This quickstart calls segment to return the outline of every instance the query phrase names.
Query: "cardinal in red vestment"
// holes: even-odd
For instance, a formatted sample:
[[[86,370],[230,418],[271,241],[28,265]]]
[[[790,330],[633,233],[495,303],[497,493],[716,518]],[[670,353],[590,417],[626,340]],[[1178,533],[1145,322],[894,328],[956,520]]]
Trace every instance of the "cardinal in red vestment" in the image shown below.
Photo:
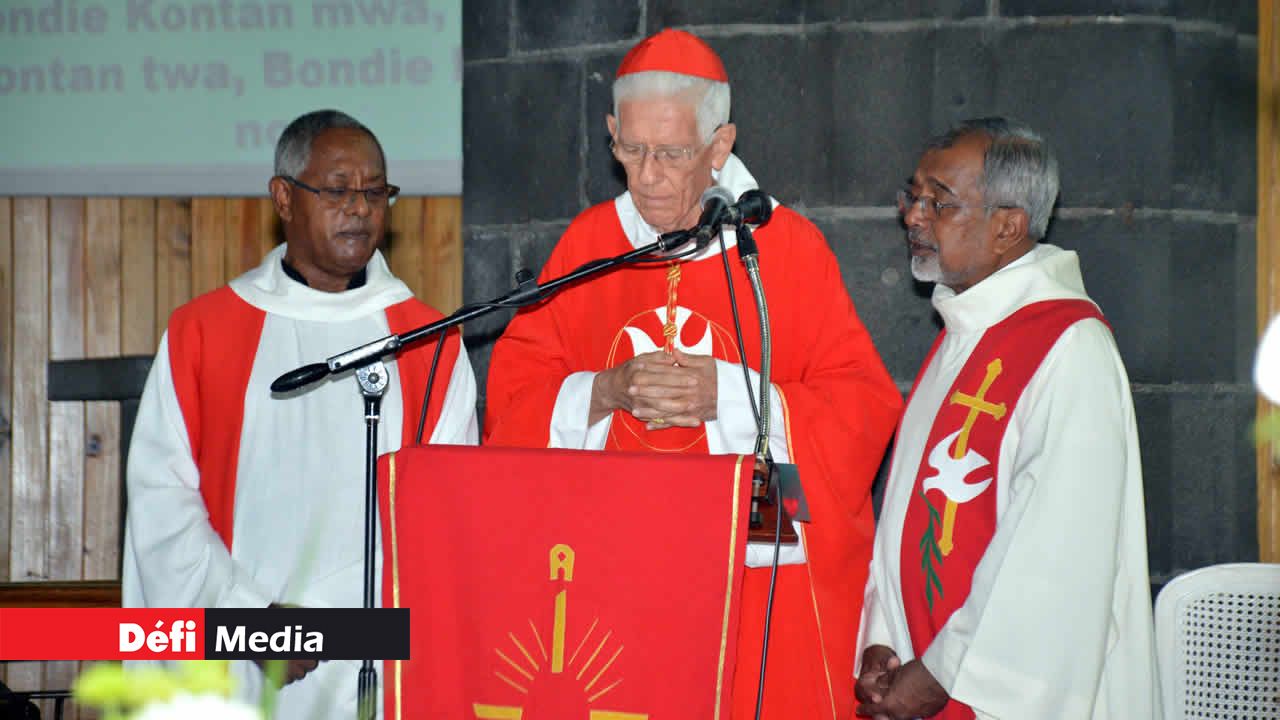
[[[731,228],[704,249],[681,259],[630,266],[597,276],[517,314],[493,349],[487,395],[486,444],[675,453],[752,453],[758,436],[751,392],[759,392],[760,335],[754,301],[743,265],[733,256],[727,277],[721,250],[733,248],[736,236]],[[798,526],[800,541],[781,550],[764,695],[765,718],[848,718],[854,706],[852,675],[858,622],[874,532],[870,489],[903,403],[845,289],[835,257],[818,228],[775,200],[771,219],[755,231],[772,329],[769,447],[775,460],[797,464],[812,519]],[[705,42],[683,31],[665,30],[642,41],[623,58],[613,87],[614,109],[606,118],[614,155],[626,172],[628,192],[586,210],[573,221],[542,270],[543,280],[559,276],[591,260],[622,253],[654,241],[658,234],[693,227],[701,215],[700,197],[715,183],[736,197],[758,185],[743,163],[732,153],[737,129],[729,122],[730,88],[723,62]],[[749,544],[733,685],[732,718],[754,717],[772,546]],[[741,340],[735,331],[729,291],[731,282],[741,322]]]

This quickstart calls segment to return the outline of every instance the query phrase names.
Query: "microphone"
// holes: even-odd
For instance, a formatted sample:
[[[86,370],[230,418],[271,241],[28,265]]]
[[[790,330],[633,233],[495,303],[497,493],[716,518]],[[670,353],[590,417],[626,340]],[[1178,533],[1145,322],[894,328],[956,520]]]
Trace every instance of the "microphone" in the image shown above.
[[[772,203],[767,194],[758,189],[748,190],[741,195],[736,203],[732,203],[732,195],[720,185],[712,185],[702,195],[703,212],[693,232],[701,239],[704,234],[708,235],[708,240],[718,234],[722,226],[762,225],[768,222],[772,213]]]
[[[327,363],[314,363],[297,368],[282,375],[272,382],[270,388],[272,392],[277,393],[289,392],[322,379],[331,372]]]
[[[749,257],[758,256],[758,250],[749,225],[763,225],[770,219],[773,207],[771,201],[767,195],[758,189],[754,189],[743,193],[740,197],[738,203],[732,207],[733,211],[739,213],[738,222],[736,226],[737,240],[736,246],[739,258],[744,261]]]
[[[699,251],[705,248],[720,232],[722,225],[726,224],[724,217],[732,210],[733,197],[729,191],[719,185],[713,184],[702,194],[700,202],[703,207],[703,211],[693,231],[696,242],[696,247]]]
[[[757,188],[745,192],[740,196],[737,203],[729,206],[721,223],[738,227],[746,224],[759,226],[767,223],[771,217],[773,206],[771,201],[767,194]]]
[[[746,225],[763,225],[771,218],[772,203],[767,194],[757,188],[743,193],[735,204],[731,192],[718,185],[711,185],[702,195],[700,201],[703,211],[694,227],[687,230],[675,231],[659,236],[660,250],[670,251],[694,238],[696,251],[704,249],[720,232],[723,226],[733,226],[740,229]]]

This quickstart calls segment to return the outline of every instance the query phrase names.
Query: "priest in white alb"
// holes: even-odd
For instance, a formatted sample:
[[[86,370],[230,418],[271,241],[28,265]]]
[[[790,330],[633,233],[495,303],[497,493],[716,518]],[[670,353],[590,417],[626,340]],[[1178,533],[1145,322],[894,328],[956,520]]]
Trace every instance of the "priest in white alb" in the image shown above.
[[[268,254],[260,266],[175,310],[161,341],[140,406],[127,463],[128,512],[123,573],[123,604],[128,607],[265,608],[269,606],[362,607],[363,579],[365,424],[363,401],[354,377],[338,377],[301,391],[276,396],[268,387],[280,374],[396,332],[401,333],[441,318],[391,273],[376,247],[386,234],[389,207],[399,189],[387,182],[384,151],[370,130],[342,112],[319,111],[297,118],[279,139],[270,193],[287,241]],[[354,718],[358,662],[291,660],[276,704],[275,719]],[[475,379],[456,331],[445,340],[428,405],[422,436],[431,443],[476,444]],[[390,376],[379,427],[378,451],[387,452],[415,442],[434,346],[424,342],[387,363]],[[248,661],[232,662],[243,698],[256,699],[264,682],[262,670]],[[374,576],[382,576],[380,547]]]
[[[898,432],[864,603],[857,687],[858,715],[878,718],[1123,719],[1159,717],[1139,447],[1128,379],[1108,323],[1085,292],[1076,254],[1040,242],[1059,188],[1056,162],[1043,140],[1026,126],[1000,117],[968,121],[928,144],[907,187],[898,194],[915,278],[935,285],[932,302],[945,325],[919,373]]]

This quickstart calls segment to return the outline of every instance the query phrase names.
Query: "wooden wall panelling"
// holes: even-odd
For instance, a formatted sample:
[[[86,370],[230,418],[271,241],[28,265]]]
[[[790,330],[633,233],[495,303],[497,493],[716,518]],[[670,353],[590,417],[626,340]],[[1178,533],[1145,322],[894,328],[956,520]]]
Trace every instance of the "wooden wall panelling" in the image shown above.
[[[191,297],[195,297],[215,289],[225,283],[224,261],[227,230],[226,225],[226,205],[236,203],[235,199],[203,197],[191,200],[191,235],[190,239],[191,259]]]
[[[10,561],[9,557],[11,526],[10,510],[11,504],[11,435],[13,420],[11,401],[12,375],[12,356],[14,344],[13,299],[13,289],[12,202],[10,198],[0,196],[0,327],[4,328],[0,336],[0,579],[8,581]]]
[[[48,580],[46,567],[48,514],[47,469],[49,407],[46,398],[46,368],[49,347],[48,268],[49,231],[48,201],[41,198],[18,198],[13,201],[14,301],[14,327],[12,409],[16,421],[13,426],[11,508],[10,579],[14,581]]]
[[[424,215],[425,227],[421,268],[424,298],[432,298],[428,302],[444,313],[451,313],[462,305],[462,198],[457,196],[425,197]]]
[[[423,234],[423,206],[421,198],[409,197],[400,199],[390,210],[390,241],[388,246],[384,248],[388,263],[393,273],[402,280],[419,299],[431,304],[423,290],[421,274],[422,258],[421,250]]]
[[[48,578],[52,580],[77,580],[81,578],[84,536],[85,408],[83,402],[59,402],[49,404],[49,528]],[[85,198],[56,197],[50,200],[49,267],[49,347],[51,359],[75,359],[85,357]],[[75,678],[78,666],[77,662],[47,662],[44,667],[43,687],[49,689],[68,689]]]
[[[461,200],[457,197],[411,197],[402,199],[392,208],[391,223],[392,238],[387,258],[393,272],[404,281],[420,299],[445,313],[449,313],[461,306]]]
[[[163,198],[157,201],[156,216],[156,338],[160,337],[173,310],[191,298],[191,200]]]
[[[156,200],[149,198],[126,198],[121,201],[121,279],[122,292],[120,314],[121,330],[121,351],[125,354],[151,354],[155,352],[159,339],[157,328],[164,321],[157,319],[157,291]]]
[[[226,201],[224,211],[224,224],[223,241],[220,248],[223,254],[223,272],[222,283],[225,283],[242,273],[241,239],[246,224],[255,222],[256,207],[245,198],[233,198]]]
[[[84,403],[74,402],[51,403],[49,419],[49,455],[50,523],[48,568],[50,580],[78,580],[82,565],[80,554],[83,533]],[[50,202],[49,277],[49,340],[50,360],[83,358],[85,353],[85,333],[84,240],[85,200],[78,198],[53,198]]]
[[[278,217],[275,212],[274,206],[270,198],[260,198],[255,201],[258,209],[257,218],[257,256],[259,260],[278,245],[283,239],[282,231]]]
[[[1258,10],[1257,161],[1257,320],[1259,336],[1269,321],[1280,309],[1280,32],[1280,22],[1273,0],[1260,0]],[[1280,563],[1280,447],[1275,443],[1259,444],[1257,456],[1258,506],[1257,523],[1260,561]],[[1276,412],[1277,408],[1259,396],[1257,418],[1261,420]]]
[[[272,247],[271,236],[274,213],[268,201],[263,198],[236,198],[227,202],[227,211],[225,241],[224,283],[259,265],[263,257]]]
[[[47,401],[46,376],[49,343],[48,312],[49,225],[48,200],[41,198],[17,198],[12,201],[13,285],[13,314],[14,342],[12,350],[13,383],[12,388],[12,474],[11,478],[9,579],[16,581],[47,580],[47,537],[49,514],[47,479],[49,405]],[[40,663],[7,663],[4,668],[6,684],[13,689],[24,690],[40,689],[44,681]]]
[[[83,579],[105,580],[118,578],[120,535],[119,507],[120,501],[120,410],[118,402],[86,402],[85,407],[85,429],[86,439],[84,495],[84,534]],[[121,258],[121,201],[113,198],[94,198],[87,201],[85,264],[86,269],[85,320],[85,357],[94,358],[116,357],[121,354],[122,269]]]

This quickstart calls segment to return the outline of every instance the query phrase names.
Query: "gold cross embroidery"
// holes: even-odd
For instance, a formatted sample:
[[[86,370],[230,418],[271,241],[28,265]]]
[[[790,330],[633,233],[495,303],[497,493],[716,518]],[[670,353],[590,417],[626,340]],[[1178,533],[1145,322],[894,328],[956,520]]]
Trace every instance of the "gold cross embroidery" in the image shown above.
[[[956,391],[948,402],[955,404],[970,408],[951,454],[952,459],[961,459],[967,454],[969,436],[978,417],[983,414],[991,415],[995,420],[1000,420],[1007,411],[1005,403],[992,403],[986,400],[986,394],[994,381],[1002,373],[1002,361],[997,357],[987,365],[986,374],[976,394],[972,395]],[[937,545],[943,556],[949,555],[954,547],[953,535],[955,516],[958,504],[948,497],[945,509],[942,538]]]

